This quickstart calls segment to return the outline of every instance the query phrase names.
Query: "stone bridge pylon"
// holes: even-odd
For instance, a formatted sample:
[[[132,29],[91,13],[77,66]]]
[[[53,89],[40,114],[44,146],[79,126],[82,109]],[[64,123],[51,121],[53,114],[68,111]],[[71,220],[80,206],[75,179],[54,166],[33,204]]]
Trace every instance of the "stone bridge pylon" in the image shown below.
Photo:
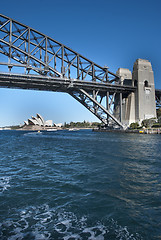
[[[121,84],[129,85],[135,87],[135,91],[121,98],[117,95],[115,99],[114,108],[114,114],[117,118],[118,112],[120,112],[120,103],[121,105],[121,121],[124,125],[128,126],[133,122],[137,122],[140,124],[145,119],[156,118],[156,98],[154,80],[154,76],[151,63],[147,60],[141,59],[137,59],[133,66],[133,70],[132,74],[129,69],[119,68],[117,72],[117,75],[119,75],[121,79]]]

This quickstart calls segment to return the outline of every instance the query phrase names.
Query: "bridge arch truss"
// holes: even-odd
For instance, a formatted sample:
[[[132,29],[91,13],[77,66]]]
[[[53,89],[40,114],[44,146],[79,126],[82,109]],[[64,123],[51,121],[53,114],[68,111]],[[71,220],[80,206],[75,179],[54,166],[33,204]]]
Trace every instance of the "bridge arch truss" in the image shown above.
[[[68,93],[88,109],[106,125],[108,125],[110,121],[122,127],[121,118],[121,108],[120,111],[120,118],[113,115],[113,105],[116,93],[122,97],[122,94],[126,95],[135,90],[133,87],[121,85],[120,78],[115,74],[109,71],[108,67],[102,67],[90,60],[74,51],[68,47],[49,37],[33,29],[10,18],[0,14],[0,65],[3,69],[7,68],[7,72],[0,73],[0,86],[5,87],[16,88],[33,89],[66,92]]]

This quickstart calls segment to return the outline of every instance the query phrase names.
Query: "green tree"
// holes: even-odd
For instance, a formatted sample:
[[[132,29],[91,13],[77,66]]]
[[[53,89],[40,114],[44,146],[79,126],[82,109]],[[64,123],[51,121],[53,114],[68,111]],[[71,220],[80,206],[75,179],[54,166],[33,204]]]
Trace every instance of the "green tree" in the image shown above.
[[[130,124],[130,126],[131,129],[137,129],[139,127],[139,123],[138,122],[134,123],[136,122]]]
[[[145,128],[150,128],[156,123],[156,119],[152,118],[150,119],[146,119],[142,121],[142,126],[147,127]]]

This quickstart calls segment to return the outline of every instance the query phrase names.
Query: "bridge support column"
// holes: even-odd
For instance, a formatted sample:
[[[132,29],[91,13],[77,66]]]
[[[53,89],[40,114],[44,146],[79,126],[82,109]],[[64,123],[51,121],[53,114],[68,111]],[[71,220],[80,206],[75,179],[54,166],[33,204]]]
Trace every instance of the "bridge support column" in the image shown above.
[[[109,92],[107,92],[106,95],[106,108],[108,112],[109,110]],[[109,117],[107,113],[107,126],[109,123]]]
[[[145,119],[156,118],[156,111],[155,92],[154,77],[152,68],[151,63],[147,60],[141,59],[137,59],[135,63],[134,64],[133,70],[132,77],[134,83],[137,87],[137,89],[135,93],[135,121],[140,123]]]
[[[122,121],[122,93],[120,93],[120,102],[119,100],[120,104],[120,119],[119,119],[121,123]]]
[[[129,85],[134,86],[136,87],[136,91],[128,95],[124,94],[122,94],[122,104],[121,101],[121,97],[119,101],[118,96],[115,99],[115,103],[114,114],[117,119],[118,119],[119,107],[120,104],[120,113],[122,116],[121,120],[122,124],[128,126],[133,122],[138,122],[140,125],[143,120],[152,118],[156,118],[156,111],[155,92],[154,77],[152,68],[151,63],[147,60],[141,59],[137,59],[134,65],[133,69],[133,73],[131,75],[131,71],[129,69],[119,68],[117,72],[117,75],[119,75],[121,79],[121,83],[124,85]],[[121,111],[121,107],[122,109],[122,114]]]
[[[119,100],[117,96],[115,99],[115,105],[114,112],[115,116],[120,117],[120,121],[126,126],[128,126],[133,122],[135,122],[135,98],[134,93],[130,93],[129,95],[125,94],[121,94],[120,98]],[[132,86],[132,74],[130,70],[129,69],[119,68],[117,72],[117,75],[120,76],[122,86],[123,85],[128,85]],[[120,110],[120,111],[118,110],[119,108]]]

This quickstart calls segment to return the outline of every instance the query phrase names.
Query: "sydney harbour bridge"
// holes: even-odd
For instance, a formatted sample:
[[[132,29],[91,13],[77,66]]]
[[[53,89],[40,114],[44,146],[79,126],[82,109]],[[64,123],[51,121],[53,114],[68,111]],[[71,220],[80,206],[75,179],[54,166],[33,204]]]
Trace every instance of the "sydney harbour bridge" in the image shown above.
[[[102,67],[99,65],[59,42],[46,35],[8,17],[0,14],[0,87],[40,90],[60,92],[64,92],[69,94],[82,104],[99,119],[100,119],[105,126],[115,124],[120,127],[123,128],[129,124],[129,120],[131,117],[132,121],[137,121],[141,117],[136,117],[138,110],[138,98],[139,94],[145,95],[139,91],[139,84],[144,84],[144,90],[147,101],[151,101],[151,98],[148,98],[153,91],[151,87],[154,84],[148,78],[147,71],[153,72],[148,62],[146,61],[140,63],[145,65],[145,79],[140,83],[138,78],[139,74],[130,75],[128,70],[121,70],[116,73],[109,71],[108,67]],[[161,103],[161,90],[154,90],[154,99],[155,105],[153,104],[152,108],[160,107]],[[155,117],[153,113],[145,113],[145,116]],[[155,112],[153,108],[151,112]],[[133,102],[135,106],[132,106]]]

